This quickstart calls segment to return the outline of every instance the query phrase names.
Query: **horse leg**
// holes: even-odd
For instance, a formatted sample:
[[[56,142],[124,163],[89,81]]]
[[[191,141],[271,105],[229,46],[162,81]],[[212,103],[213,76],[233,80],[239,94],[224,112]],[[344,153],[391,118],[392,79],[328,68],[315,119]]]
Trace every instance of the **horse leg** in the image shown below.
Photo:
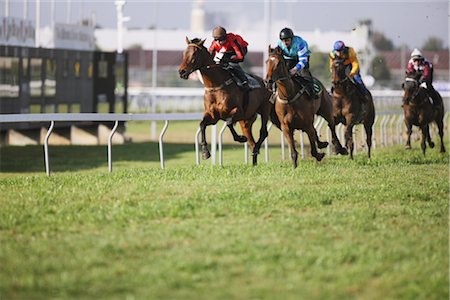
[[[428,123],[426,126],[427,141],[430,148],[434,148],[435,146],[434,142],[432,141],[430,131],[430,127]]]
[[[252,153],[252,155],[254,155],[255,147],[255,141],[252,132],[252,126],[256,118],[254,118],[250,120],[243,120],[239,121],[242,131],[246,138],[249,146]],[[253,165],[256,165],[254,157],[253,158]]]
[[[350,159],[354,160],[353,159],[353,153],[354,147],[352,134],[353,128],[353,124],[349,122],[346,124],[348,124],[345,129],[345,137],[347,150],[348,148],[350,152]]]
[[[311,150],[311,155],[316,158],[317,161],[321,161],[323,158],[325,154],[323,153],[319,153],[317,150],[315,142],[315,138],[317,137],[317,133],[313,125],[312,123],[310,127],[306,131],[310,142]]]
[[[202,154],[202,158],[206,160],[207,159],[211,157],[210,153],[208,149],[206,138],[206,128],[208,125],[215,124],[216,121],[208,114],[204,114],[204,116],[201,122],[200,121],[201,138]]]
[[[286,123],[282,123],[281,126],[282,131],[290,146],[291,154],[291,160],[292,158],[294,168],[297,168],[298,164],[298,153],[296,149],[295,148],[295,142],[293,136],[293,132],[294,130],[289,128],[289,127]]]
[[[405,119],[405,123],[407,128],[407,138],[405,148],[406,149],[408,150],[411,149],[411,141],[412,127],[412,123]]]
[[[421,127],[422,138],[421,139],[421,147],[423,155],[425,156],[426,148],[426,143],[428,128],[427,130],[427,125]]]
[[[226,120],[226,122],[227,126],[232,134],[234,141],[241,142],[239,143],[243,143],[247,142],[247,138],[245,136],[239,135],[237,133],[235,129],[234,128],[232,119],[231,117]]]
[[[265,139],[268,137],[267,123],[268,123],[269,114],[268,113],[266,114],[261,114],[261,125],[260,132],[258,140],[255,145],[252,155],[253,155],[253,165],[256,165],[257,163],[257,156],[259,153],[260,148]]]
[[[315,131],[315,140],[317,143],[317,147],[320,149],[326,148],[328,146],[328,142],[325,141],[325,142],[320,141],[319,137],[316,130]]]
[[[443,131],[444,127],[443,118],[438,118],[436,121],[437,127],[438,125],[438,130],[440,138],[440,145],[441,145],[440,149],[440,153],[445,153],[446,151],[444,146],[443,137]]]
[[[348,153],[347,149],[342,146],[338,138],[336,133],[334,121],[333,123],[330,123],[329,121],[328,126],[332,135],[332,142],[334,149],[335,154],[348,155]]]
[[[372,128],[373,122],[372,124],[366,123],[364,123],[364,126],[366,134],[366,142],[368,149],[368,157],[370,160],[371,156],[371,152],[372,138]]]

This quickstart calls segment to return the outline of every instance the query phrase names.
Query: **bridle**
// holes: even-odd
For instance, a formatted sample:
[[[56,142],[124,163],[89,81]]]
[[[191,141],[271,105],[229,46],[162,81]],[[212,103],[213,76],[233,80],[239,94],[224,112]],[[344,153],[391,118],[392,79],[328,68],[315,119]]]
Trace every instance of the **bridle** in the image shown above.
[[[415,90],[413,94],[406,98],[406,100],[410,101],[414,99],[418,96],[420,92],[420,88],[416,79],[408,77],[406,77],[405,80],[405,82],[413,82],[415,87]]]
[[[278,78],[273,78],[273,72],[269,81],[269,83],[272,83],[278,81],[282,81],[292,78],[289,75],[281,76],[276,77]],[[270,54],[269,55],[269,60],[272,57],[277,58],[280,62],[280,63],[284,64],[284,60],[282,56],[278,54],[272,53]]]

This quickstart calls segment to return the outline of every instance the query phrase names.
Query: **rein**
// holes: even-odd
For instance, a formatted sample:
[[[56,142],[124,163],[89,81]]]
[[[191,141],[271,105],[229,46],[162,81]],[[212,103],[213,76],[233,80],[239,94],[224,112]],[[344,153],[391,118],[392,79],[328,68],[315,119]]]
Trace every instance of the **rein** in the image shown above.
[[[234,82],[232,78],[231,78],[227,80],[219,86],[217,87],[207,87],[205,86],[204,88],[206,92],[212,92],[220,90],[228,86]],[[192,68],[192,72],[196,70],[202,71],[200,70],[204,69],[208,69],[220,67],[222,66],[218,64],[211,64],[213,65],[208,65],[200,67],[196,67]],[[190,46],[200,49],[198,50],[202,50],[205,47],[195,44],[196,43],[192,43],[188,44],[188,48]]]

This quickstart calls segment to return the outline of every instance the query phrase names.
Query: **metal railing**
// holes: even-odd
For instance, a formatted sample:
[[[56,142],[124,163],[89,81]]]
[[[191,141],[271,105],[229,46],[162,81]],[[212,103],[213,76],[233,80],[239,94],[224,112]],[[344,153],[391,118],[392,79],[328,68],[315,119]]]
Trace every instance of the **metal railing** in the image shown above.
[[[203,115],[202,113],[141,114],[107,114],[85,113],[70,113],[64,114],[59,113],[55,114],[0,114],[0,123],[35,122],[51,122],[44,141],[44,155],[46,174],[50,177],[50,167],[48,143],[54,127],[55,122],[62,121],[66,122],[89,121],[113,121],[114,123],[108,138],[108,170],[112,173],[112,140],[118,126],[118,121],[163,121],[165,122],[158,138],[160,163],[161,168],[165,169],[163,147],[164,137],[169,125],[169,121],[185,121],[196,120],[200,121]],[[403,133],[401,128],[403,123],[403,113],[377,113],[373,127],[373,148],[384,147],[391,145],[403,143]],[[223,166],[223,134],[226,128],[225,122],[217,135],[216,125],[212,125],[211,136],[211,163],[216,165],[216,150],[218,145],[219,166]],[[327,148],[327,156],[331,157],[331,151],[330,132],[329,128],[324,128],[326,123],[323,118],[317,116],[314,125],[319,135],[325,130],[326,139],[329,144]],[[195,142],[196,164],[200,164],[199,138],[200,132],[200,127],[195,133]],[[303,137],[303,132],[299,130],[300,150],[300,158],[305,159],[305,145]],[[285,149],[286,144],[283,134],[280,132],[281,159],[286,160]],[[337,134],[342,144],[344,140],[344,127],[340,123],[336,128]],[[264,142],[265,156],[265,161],[269,162],[269,142],[267,138]],[[355,153],[359,150],[357,144],[356,125],[353,130],[353,135],[355,147]],[[244,143],[244,161],[248,164],[248,144]],[[448,111],[444,118],[444,124],[448,131],[448,125],[450,114]],[[361,130],[361,145],[365,140],[365,135],[364,130]],[[269,132],[273,127],[271,122],[268,127]]]

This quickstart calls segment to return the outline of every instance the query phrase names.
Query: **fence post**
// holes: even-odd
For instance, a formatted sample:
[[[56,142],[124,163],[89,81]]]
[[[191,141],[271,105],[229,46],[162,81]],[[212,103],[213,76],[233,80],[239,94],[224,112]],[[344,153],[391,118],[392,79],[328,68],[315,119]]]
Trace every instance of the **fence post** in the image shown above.
[[[44,143],[44,155],[46,171],[47,176],[50,176],[50,168],[49,161],[48,148],[48,144],[49,138],[53,130],[54,126],[54,121],[51,121],[50,126],[46,135]]]
[[[118,125],[118,121],[115,121],[115,123],[108,138],[108,169],[110,174],[112,171],[112,140],[113,136],[117,129]]]

